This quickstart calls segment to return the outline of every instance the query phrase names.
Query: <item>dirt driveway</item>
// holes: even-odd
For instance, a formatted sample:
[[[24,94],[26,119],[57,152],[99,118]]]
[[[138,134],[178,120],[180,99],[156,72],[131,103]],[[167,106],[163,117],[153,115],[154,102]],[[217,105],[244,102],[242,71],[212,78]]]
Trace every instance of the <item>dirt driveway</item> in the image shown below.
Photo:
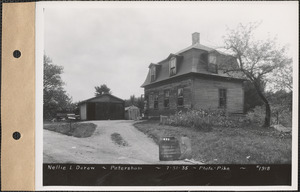
[[[44,129],[44,163],[72,163],[95,164],[173,164],[186,164],[186,162],[181,161],[165,162],[159,162],[159,149],[152,139],[149,138],[133,126],[134,121],[122,120],[118,120],[116,121],[89,121],[92,123],[96,124],[97,128],[92,136],[88,138],[77,138],[50,131]],[[128,146],[119,145],[112,141],[111,134],[118,133],[127,142]]]

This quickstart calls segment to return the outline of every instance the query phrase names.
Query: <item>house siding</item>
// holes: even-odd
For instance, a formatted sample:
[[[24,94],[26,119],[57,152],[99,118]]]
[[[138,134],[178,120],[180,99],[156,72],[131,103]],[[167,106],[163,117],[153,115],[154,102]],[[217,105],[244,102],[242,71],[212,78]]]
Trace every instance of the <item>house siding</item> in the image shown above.
[[[81,120],[86,120],[87,118],[87,109],[86,111],[87,107],[86,103],[85,103],[81,105],[80,106],[80,114]]]
[[[154,100],[148,99],[148,116],[151,117],[155,117],[161,115],[167,115],[174,114],[176,111],[185,110],[192,107],[192,80],[190,79],[186,79],[184,80],[176,81],[166,84],[160,84],[153,88],[149,88],[145,89],[145,95],[149,98],[150,95],[153,95],[158,94],[158,108],[154,110]],[[184,89],[183,94],[183,101],[184,105],[183,106],[179,106],[177,105],[177,101],[178,95],[177,97],[178,88],[182,88]],[[165,89],[170,91],[169,96],[169,106],[168,108],[164,107],[164,93]]]
[[[244,113],[244,95],[243,82],[244,80],[240,74],[230,74],[224,73],[224,69],[227,69],[229,66],[234,67],[238,67],[237,62],[235,57],[228,55],[202,45],[198,44],[190,47],[175,54],[171,54],[165,59],[160,62],[156,65],[157,69],[157,77],[154,81],[150,81],[150,74],[149,72],[142,86],[145,88],[145,97],[147,101],[145,115],[150,117],[162,115],[168,115],[173,114],[177,111],[189,109],[212,109],[210,110],[220,109],[219,102],[220,102],[219,89],[226,89],[226,95],[222,92],[223,98],[226,98],[226,103],[222,98],[222,107],[225,108],[228,113]],[[169,61],[174,55],[178,58],[176,74],[170,77],[169,68]],[[184,106],[180,108],[177,104],[178,100],[177,92],[179,87],[183,87],[183,100]],[[164,107],[164,90],[169,90],[169,108]],[[217,60],[210,64],[208,60],[210,54],[215,55]],[[154,95],[158,95],[158,101],[157,108],[154,108]],[[147,97],[151,95],[153,95],[152,100]]]
[[[224,81],[209,79],[195,78],[193,84],[193,92],[194,104],[193,108],[196,109],[219,109],[219,89],[226,89],[227,91],[226,111],[230,113],[243,113],[244,105],[244,93],[243,84],[240,82]]]
[[[219,89],[226,89],[227,96],[226,101],[226,111],[230,113],[243,113],[244,109],[244,94],[243,83],[241,82],[226,80],[219,80],[214,78],[194,77],[188,76],[183,79],[175,79],[171,82],[161,83],[155,85],[150,88],[145,88],[145,95],[146,97],[158,95],[158,108],[154,110],[154,99],[148,99],[148,109],[147,114],[150,118],[153,117],[157,117],[160,115],[170,115],[175,113],[179,111],[184,111],[188,109],[197,109],[214,110],[219,109]],[[178,88],[183,88],[183,99],[184,105],[181,107],[177,105],[177,94]],[[169,102],[169,107],[167,108],[164,107],[164,93],[165,89],[170,91]]]

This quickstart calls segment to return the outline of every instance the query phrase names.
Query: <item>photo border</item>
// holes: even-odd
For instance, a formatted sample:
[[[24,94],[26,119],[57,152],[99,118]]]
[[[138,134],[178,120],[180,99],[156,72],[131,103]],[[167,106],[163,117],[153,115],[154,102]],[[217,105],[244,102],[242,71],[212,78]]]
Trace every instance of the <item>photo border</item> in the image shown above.
[[[110,187],[95,186],[91,187],[61,186],[48,186],[46,187],[42,185],[43,167],[43,158],[41,154],[43,154],[43,129],[39,129],[43,126],[43,106],[42,102],[43,94],[42,92],[43,88],[43,68],[42,61],[43,63],[44,35],[44,30],[43,9],[53,7],[68,8],[98,6],[114,6],[124,4],[129,4],[134,7],[141,4],[147,4],[145,3],[154,4],[161,3],[162,6],[167,6],[171,3],[176,3],[184,5],[189,4],[196,3],[198,2],[136,2],[138,1],[130,2],[111,2],[104,1],[100,2],[37,2],[36,5],[36,138],[36,190],[45,190],[49,191],[56,190],[67,190],[94,191],[99,190],[103,191],[108,190],[122,191],[127,190],[131,190],[135,191],[140,190],[154,191],[169,190],[177,191],[182,190],[208,190],[212,191],[227,190],[256,191],[255,190],[263,191],[272,190],[276,191],[289,190],[298,190],[298,129],[293,128],[292,133],[292,186],[222,186],[160,186],[126,187],[123,186],[119,187],[108,186]],[[294,58],[293,69],[293,86],[295,91],[293,91],[293,127],[298,127],[298,70],[298,53],[299,45],[294,53],[293,60]],[[219,2],[200,2],[203,3],[221,3]],[[239,3],[237,2],[221,2],[224,3]],[[298,26],[295,26],[295,30],[299,31]],[[299,42],[299,37],[297,37],[297,42]],[[267,2],[270,3],[277,3],[275,2]]]

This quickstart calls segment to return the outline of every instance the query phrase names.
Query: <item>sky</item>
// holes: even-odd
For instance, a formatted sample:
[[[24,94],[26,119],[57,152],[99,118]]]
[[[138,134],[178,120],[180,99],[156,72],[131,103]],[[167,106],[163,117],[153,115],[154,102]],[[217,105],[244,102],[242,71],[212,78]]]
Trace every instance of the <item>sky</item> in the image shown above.
[[[195,32],[200,32],[200,43],[213,48],[222,47],[222,38],[226,33],[226,28],[235,28],[239,23],[262,22],[257,32],[257,38],[277,37],[279,44],[284,45],[288,44],[290,48],[289,54],[294,55],[298,45],[298,2],[248,2],[157,2],[153,3],[137,2],[95,2],[91,3],[85,2],[78,3],[70,2],[63,4],[58,3],[45,5],[44,14],[44,53],[51,58],[54,64],[64,67],[64,72],[61,76],[65,84],[65,89],[75,102],[84,100],[94,97],[95,87],[105,83],[111,90],[113,95],[123,99],[129,99],[130,95],[141,96],[144,90],[141,86],[146,78],[149,64],[158,62],[168,57],[170,53],[175,53],[191,45],[192,41],[191,34]]]

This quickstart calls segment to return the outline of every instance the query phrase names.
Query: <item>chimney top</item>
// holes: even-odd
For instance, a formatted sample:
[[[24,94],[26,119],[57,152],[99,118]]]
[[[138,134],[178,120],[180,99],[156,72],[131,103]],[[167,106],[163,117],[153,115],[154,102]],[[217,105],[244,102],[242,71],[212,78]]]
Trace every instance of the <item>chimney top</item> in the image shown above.
[[[192,45],[199,44],[200,42],[200,33],[196,32],[195,31],[192,35]]]

